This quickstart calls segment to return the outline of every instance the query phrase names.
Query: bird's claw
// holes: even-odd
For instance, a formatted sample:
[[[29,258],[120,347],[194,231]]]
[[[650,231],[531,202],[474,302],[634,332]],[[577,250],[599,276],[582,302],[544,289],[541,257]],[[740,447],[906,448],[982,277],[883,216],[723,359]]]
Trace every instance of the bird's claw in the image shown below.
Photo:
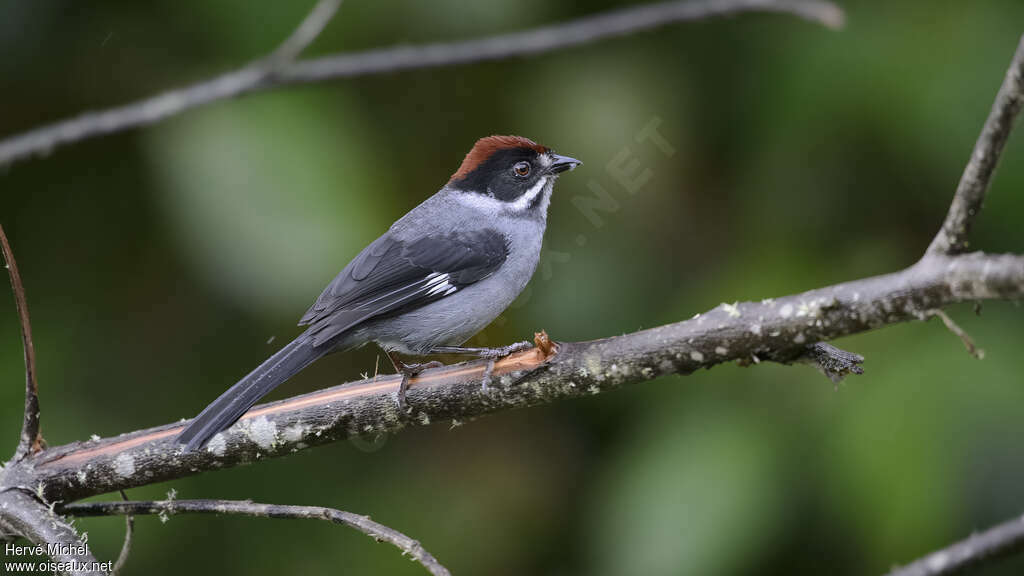
[[[396,401],[400,412],[404,414],[407,410],[407,403],[406,396],[409,385],[412,378],[425,370],[433,368],[443,367],[445,365],[438,361],[430,361],[425,363],[407,364],[396,361],[396,368],[402,376],[402,380],[396,394]]]

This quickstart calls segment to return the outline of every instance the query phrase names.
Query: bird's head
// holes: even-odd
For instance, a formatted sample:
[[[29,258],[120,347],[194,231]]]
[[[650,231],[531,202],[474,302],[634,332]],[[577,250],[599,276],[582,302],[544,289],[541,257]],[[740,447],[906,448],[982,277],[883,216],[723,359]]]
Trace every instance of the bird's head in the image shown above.
[[[523,215],[537,214],[541,217],[545,216],[554,180],[560,173],[573,169],[582,163],[574,158],[555,154],[551,149],[520,136],[489,136],[478,140],[449,181],[447,187],[461,195],[466,202],[490,210]]]

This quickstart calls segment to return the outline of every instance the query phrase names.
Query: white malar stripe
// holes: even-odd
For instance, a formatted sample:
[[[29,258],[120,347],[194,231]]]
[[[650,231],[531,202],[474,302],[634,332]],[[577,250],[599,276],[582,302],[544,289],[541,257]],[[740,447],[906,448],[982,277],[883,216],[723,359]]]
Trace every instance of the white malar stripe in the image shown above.
[[[527,209],[542,191],[547,183],[548,179],[547,177],[541,177],[530,189],[519,197],[515,202],[511,204],[511,208],[515,211],[520,212]]]
[[[453,190],[458,201],[464,205],[480,211],[492,216],[496,216],[506,211],[522,212],[526,210],[530,205],[543,191],[550,178],[546,176],[541,178],[528,190],[514,202],[510,203],[477,193],[458,190]]]

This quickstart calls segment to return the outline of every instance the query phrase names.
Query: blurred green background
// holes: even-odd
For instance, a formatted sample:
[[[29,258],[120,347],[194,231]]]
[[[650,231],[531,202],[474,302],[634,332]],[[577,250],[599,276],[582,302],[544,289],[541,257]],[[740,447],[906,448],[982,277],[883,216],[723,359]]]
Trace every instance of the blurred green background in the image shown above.
[[[442,185],[477,137],[493,133],[523,134],[587,163],[560,182],[552,206],[545,261],[523,298],[476,341],[495,344],[521,340],[543,327],[559,340],[598,338],[679,320],[727,301],[758,299],[899,269],[919,257],[937,229],[1024,26],[1024,1],[845,2],[849,25],[836,33],[785,15],[753,15],[681,25],[539,57],[302,86],[215,104],[145,129],[82,143],[0,172],[0,220],[11,238],[26,284],[36,338],[46,438],[52,445],[156,425],[192,415],[298,331],[294,322],[340,268],[388,225]],[[443,422],[372,442],[346,442],[255,465],[128,491],[131,498],[212,497],[327,506],[363,513],[417,538],[456,574],[620,575],[875,574],[1024,510],[1024,355],[1024,311],[1012,303],[990,303],[978,318],[967,305],[949,310],[988,353],[983,361],[972,359],[938,321],[897,326],[837,343],[867,356],[866,373],[837,387],[807,367],[721,367],[684,378],[669,377],[599,397],[488,417],[454,428]],[[301,20],[313,2],[4,0],[0,7],[0,134],[9,135],[86,110],[119,104],[224,71],[270,51]],[[127,574],[420,574],[423,570],[391,548],[345,528],[300,521],[175,517],[166,523],[141,517]],[[313,55],[395,44],[475,37],[573,18],[627,2],[413,0],[378,2],[350,0],[308,54]],[[972,243],[985,251],[1024,251],[1024,134],[1011,139]],[[23,373],[17,323],[8,289],[0,302],[0,433],[13,448],[20,423]],[[323,360],[274,393],[277,398],[350,380],[374,369],[377,351],[371,348]],[[112,559],[121,545],[122,520],[80,519],[96,554]],[[630,194],[608,169],[618,158],[634,159],[650,180]],[[588,219],[572,198],[593,196],[593,186],[605,188],[616,206]],[[670,157],[635,136],[652,122],[676,152]],[[1024,560],[1015,558],[978,574],[1020,574]]]

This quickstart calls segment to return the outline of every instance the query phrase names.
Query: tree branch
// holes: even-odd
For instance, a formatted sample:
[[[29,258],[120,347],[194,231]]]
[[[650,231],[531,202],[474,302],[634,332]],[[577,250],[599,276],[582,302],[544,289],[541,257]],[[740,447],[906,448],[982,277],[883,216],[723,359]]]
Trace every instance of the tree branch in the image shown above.
[[[991,560],[1004,557],[1024,550],[1024,515],[1012,520],[1005,522],[926,556],[906,566],[892,570],[887,576],[942,576],[960,573],[969,568]]]
[[[64,506],[61,512],[76,516],[140,515],[147,514],[172,515],[186,513],[229,515],[268,518],[318,519],[348,526],[364,533],[376,540],[390,543],[415,560],[435,576],[450,576],[450,572],[425,550],[419,542],[395,530],[373,521],[369,517],[326,507],[264,504],[247,501],[212,500],[169,500],[165,501],[132,501],[79,503]]]
[[[322,0],[296,32],[269,57],[215,78],[129,104],[82,115],[0,140],[0,166],[49,153],[59,146],[152,124],[192,108],[266,89],[399,71],[474,63],[543,53],[652,29],[673,23],[755,11],[789,13],[834,29],[843,25],[844,13],[832,3],[821,0],[697,0],[675,1],[631,7],[519,32],[466,41],[409,46],[399,46],[338,55],[298,62],[293,61],[324,26],[340,2],[333,0]]]
[[[20,535],[34,545],[43,546],[52,561],[61,565],[56,572],[69,575],[93,575],[110,571],[110,562],[100,563],[88,552],[88,548],[69,523],[31,495],[18,488],[8,488],[0,492],[0,531]]]
[[[959,183],[944,223],[928,249],[927,254],[948,253],[961,253],[967,250],[969,232],[982,204],[1002,152],[1024,100],[1024,36],[1022,36],[987,120],[976,142],[972,154]]]
[[[972,254],[957,256],[931,256],[900,272],[845,283],[781,298],[721,306],[683,322],[596,341],[558,344],[556,352],[547,357],[535,348],[497,362],[491,383],[486,390],[480,385],[487,361],[476,361],[426,371],[412,381],[408,394],[409,413],[399,413],[394,397],[400,379],[392,376],[363,380],[256,407],[231,428],[214,437],[205,450],[184,454],[174,439],[183,424],[173,424],[109,438],[46,449],[30,460],[31,467],[10,467],[7,481],[39,485],[45,499],[66,501],[287,454],[313,446],[355,436],[396,431],[410,424],[425,424],[440,420],[464,420],[499,410],[550,403],[560,399],[589,396],[672,373],[687,374],[725,362],[752,358],[787,363],[802,359],[808,344],[926,317],[924,312],[959,302],[987,299],[1019,299],[1024,297],[1024,256]]]
[[[319,0],[312,10],[296,30],[266,60],[269,65],[275,69],[279,68],[298,58],[303,51],[317,38],[336,13],[343,0]]]
[[[26,296],[14,256],[2,226],[0,226],[0,248],[9,274],[20,324],[24,358],[26,387],[24,417],[21,435],[13,460],[21,460],[28,455],[41,449],[43,443],[40,431],[40,409],[36,376],[35,354]]]
[[[340,6],[341,0],[320,0],[296,30],[269,56],[249,64],[240,69],[184,88],[172,90],[134,103],[90,113],[42,127],[0,141],[0,166],[28,158],[35,154],[43,155],[62,145],[152,124],[192,108],[235,97],[267,84],[269,80],[284,70],[317,37]]]

